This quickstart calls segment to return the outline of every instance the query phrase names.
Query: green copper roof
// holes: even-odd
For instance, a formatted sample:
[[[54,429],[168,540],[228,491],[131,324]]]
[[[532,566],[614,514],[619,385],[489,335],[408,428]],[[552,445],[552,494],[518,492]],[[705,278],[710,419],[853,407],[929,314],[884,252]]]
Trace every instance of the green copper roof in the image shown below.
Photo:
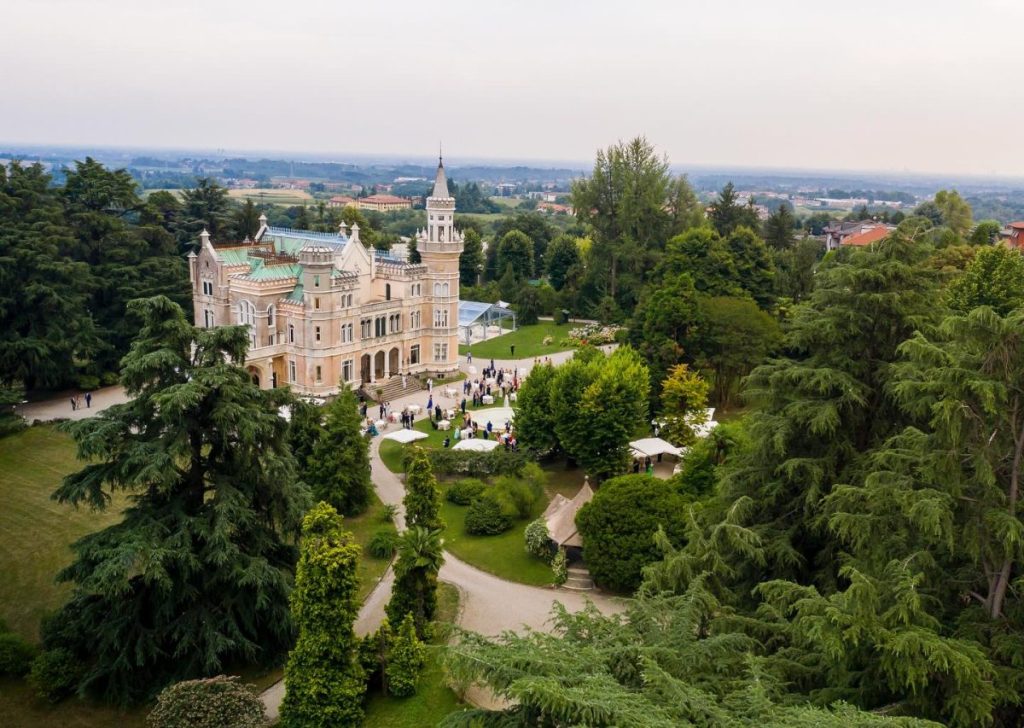
[[[300,303],[304,303],[303,292],[303,286],[300,281],[295,287],[292,292],[287,295],[286,300],[293,302]]]
[[[243,248],[232,248],[230,249],[219,249],[216,251],[219,259],[227,265],[240,265],[248,263],[248,251]]]
[[[295,277],[299,276],[302,270],[300,265],[296,263],[284,264],[266,265],[263,260],[258,258],[253,260],[252,266],[246,277],[252,280],[271,280]]]

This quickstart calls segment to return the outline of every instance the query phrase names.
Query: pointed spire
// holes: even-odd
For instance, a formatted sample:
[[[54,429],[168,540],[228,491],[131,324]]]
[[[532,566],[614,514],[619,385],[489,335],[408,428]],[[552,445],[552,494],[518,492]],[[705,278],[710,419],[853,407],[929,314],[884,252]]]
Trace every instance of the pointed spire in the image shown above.
[[[447,183],[446,176],[443,165],[443,161],[439,154],[439,163],[436,174],[434,187],[430,196],[434,198],[450,198]]]
[[[210,239],[210,234],[205,227],[200,234],[200,240],[202,245],[209,243]]]

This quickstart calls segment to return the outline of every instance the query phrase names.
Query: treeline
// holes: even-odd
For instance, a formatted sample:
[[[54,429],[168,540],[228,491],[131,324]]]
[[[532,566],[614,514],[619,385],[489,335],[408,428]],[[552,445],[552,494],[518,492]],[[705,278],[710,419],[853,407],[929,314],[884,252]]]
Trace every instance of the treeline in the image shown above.
[[[818,264],[808,296],[787,312],[773,358],[760,357],[741,390],[751,412],[693,447],[671,487],[645,482],[640,474],[606,481],[578,520],[594,576],[613,586],[641,584],[623,619],[556,612],[554,636],[465,637],[452,650],[448,668],[464,683],[481,682],[516,701],[500,719],[516,726],[557,714],[563,722],[596,725],[659,725],[1020,726],[1024,644],[1024,523],[1020,511],[1024,429],[1024,256],[1001,245],[968,245],[948,225],[963,208],[947,194],[937,198],[947,224],[910,216],[889,237],[869,248],[840,249]],[[668,245],[659,262],[665,308],[686,297],[664,281],[687,274],[683,290],[708,274],[681,255],[727,245],[730,237],[698,226]],[[636,549],[617,557],[613,541],[591,556],[586,538],[599,529],[635,536]],[[524,405],[532,405],[535,386],[553,375],[541,367],[523,384]],[[758,276],[737,279],[754,302]],[[499,720],[479,713],[446,726]],[[688,340],[663,334],[664,346]]]

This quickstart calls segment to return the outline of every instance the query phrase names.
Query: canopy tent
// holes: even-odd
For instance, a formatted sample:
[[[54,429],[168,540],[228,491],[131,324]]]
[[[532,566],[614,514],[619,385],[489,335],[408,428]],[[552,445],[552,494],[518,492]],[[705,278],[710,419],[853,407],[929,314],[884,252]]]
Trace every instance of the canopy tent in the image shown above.
[[[393,440],[402,444],[407,444],[417,440],[424,439],[429,436],[425,433],[420,431],[409,429],[401,429],[384,435],[382,439],[388,439]]]
[[[682,455],[684,451],[683,449],[675,446],[663,439],[653,437],[636,440],[629,443],[634,453],[640,457],[655,457],[659,455],[668,454],[678,457]]]
[[[485,425],[489,420],[493,424],[495,428],[503,428],[506,421],[514,421],[515,413],[512,408],[500,407],[491,407],[468,412],[473,420],[479,425]]]
[[[498,447],[500,443],[494,439],[471,438],[473,439],[465,439],[461,440],[453,446],[452,450],[462,450],[483,452],[492,450]]]
[[[477,340],[486,340],[490,329],[496,321],[500,328],[503,321],[510,318],[512,322],[512,330],[516,330],[516,315],[506,302],[491,303],[470,301],[459,301],[458,325],[460,341],[466,345],[470,345],[474,340],[475,335]]]
[[[544,517],[550,539],[558,546],[582,546],[582,539],[576,527],[576,515],[583,506],[593,498],[593,492],[589,484],[589,480],[585,480],[580,490],[571,500],[559,495],[551,503],[544,513]]]

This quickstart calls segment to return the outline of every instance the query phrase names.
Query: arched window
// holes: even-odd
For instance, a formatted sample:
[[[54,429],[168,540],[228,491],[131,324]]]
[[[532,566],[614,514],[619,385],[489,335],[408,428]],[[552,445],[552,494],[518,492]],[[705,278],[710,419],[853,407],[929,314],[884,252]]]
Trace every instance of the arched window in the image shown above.
[[[275,308],[273,305],[269,305],[267,311],[267,320],[268,326],[273,327],[275,322]]]
[[[255,319],[256,315],[255,306],[250,302],[245,300],[239,301],[238,323],[242,325],[247,325],[251,326],[255,325]]]
[[[385,299],[387,300],[391,300],[391,286],[388,282],[385,287]]]
[[[449,296],[449,285],[447,282],[442,284],[441,291],[441,295],[445,297]]]
[[[433,292],[434,296],[440,296],[441,294],[441,287],[440,283],[435,282],[434,285]]]

